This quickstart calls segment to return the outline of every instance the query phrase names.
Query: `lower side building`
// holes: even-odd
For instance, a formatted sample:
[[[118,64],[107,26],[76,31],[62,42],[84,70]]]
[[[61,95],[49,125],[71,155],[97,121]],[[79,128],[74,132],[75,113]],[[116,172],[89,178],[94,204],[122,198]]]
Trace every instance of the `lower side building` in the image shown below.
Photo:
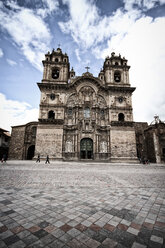
[[[100,128],[93,132],[89,129],[88,131],[80,132],[73,126],[70,129],[67,127],[62,128],[61,123],[55,125],[48,123],[30,122],[29,124],[12,127],[12,133],[9,152],[9,159],[29,160],[34,159],[40,154],[41,159],[45,160],[45,159],[48,154],[51,160],[97,161],[118,162],[138,162],[137,157],[142,160],[148,159],[151,163],[165,163],[165,123],[160,122],[149,125],[145,122],[134,122],[133,126],[127,127],[113,123],[114,126],[108,127]]]

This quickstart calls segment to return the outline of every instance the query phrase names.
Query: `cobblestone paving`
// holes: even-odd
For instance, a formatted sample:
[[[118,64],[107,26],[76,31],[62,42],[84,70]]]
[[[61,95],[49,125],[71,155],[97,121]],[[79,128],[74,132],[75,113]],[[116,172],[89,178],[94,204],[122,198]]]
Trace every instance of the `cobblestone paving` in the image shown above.
[[[5,164],[0,164],[0,248],[6,247],[17,248],[47,247],[58,248],[63,247],[80,248],[78,247],[101,248],[124,248],[128,247],[133,248],[142,248],[149,247],[154,248],[165,247],[165,165],[133,165],[101,163],[52,162],[50,165],[46,165],[42,161],[39,165],[32,161],[9,161]]]

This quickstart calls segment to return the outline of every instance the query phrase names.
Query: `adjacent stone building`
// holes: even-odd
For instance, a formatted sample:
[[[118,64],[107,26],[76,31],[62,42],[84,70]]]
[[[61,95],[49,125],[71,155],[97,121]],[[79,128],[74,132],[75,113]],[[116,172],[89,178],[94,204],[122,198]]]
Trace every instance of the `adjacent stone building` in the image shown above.
[[[73,67],[70,71],[69,57],[58,47],[57,49],[47,53],[43,62],[44,69],[42,82],[38,84],[41,94],[39,116],[38,122],[34,122],[12,128],[12,134],[10,151],[9,155],[11,159],[31,159],[39,154],[44,160],[47,155],[53,160],[57,159],[66,160],[86,160],[121,162],[137,162],[137,151],[140,152],[140,147],[138,150],[136,144],[140,136],[136,135],[135,130],[141,130],[147,127],[147,124],[139,124],[139,128],[133,121],[132,94],[136,88],[130,86],[129,75],[129,66],[126,59],[120,55],[111,54],[111,57],[107,57],[104,62],[103,67],[98,76],[94,77],[88,70],[80,76],[76,76]]]
[[[11,136],[9,132],[8,131],[1,128],[0,129],[0,160],[2,159],[3,155],[9,156],[8,155],[9,145]]]

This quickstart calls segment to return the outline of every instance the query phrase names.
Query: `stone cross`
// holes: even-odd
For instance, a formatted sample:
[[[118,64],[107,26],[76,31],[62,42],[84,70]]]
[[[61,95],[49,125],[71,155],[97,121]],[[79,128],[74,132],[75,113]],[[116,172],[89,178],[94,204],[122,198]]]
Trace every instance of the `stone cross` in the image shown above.
[[[87,69],[87,73],[89,68],[90,69],[91,68],[87,66],[85,68]]]

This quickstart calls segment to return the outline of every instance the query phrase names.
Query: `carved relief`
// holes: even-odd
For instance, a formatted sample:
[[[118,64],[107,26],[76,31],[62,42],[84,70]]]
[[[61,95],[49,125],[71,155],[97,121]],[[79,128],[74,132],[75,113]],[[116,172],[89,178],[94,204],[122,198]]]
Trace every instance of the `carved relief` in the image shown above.
[[[67,140],[65,144],[65,152],[69,153],[73,152],[73,146],[72,141],[68,140]]]
[[[107,153],[107,149],[108,151],[107,146],[107,142],[106,141],[102,141],[101,143],[100,141],[100,153]]]

